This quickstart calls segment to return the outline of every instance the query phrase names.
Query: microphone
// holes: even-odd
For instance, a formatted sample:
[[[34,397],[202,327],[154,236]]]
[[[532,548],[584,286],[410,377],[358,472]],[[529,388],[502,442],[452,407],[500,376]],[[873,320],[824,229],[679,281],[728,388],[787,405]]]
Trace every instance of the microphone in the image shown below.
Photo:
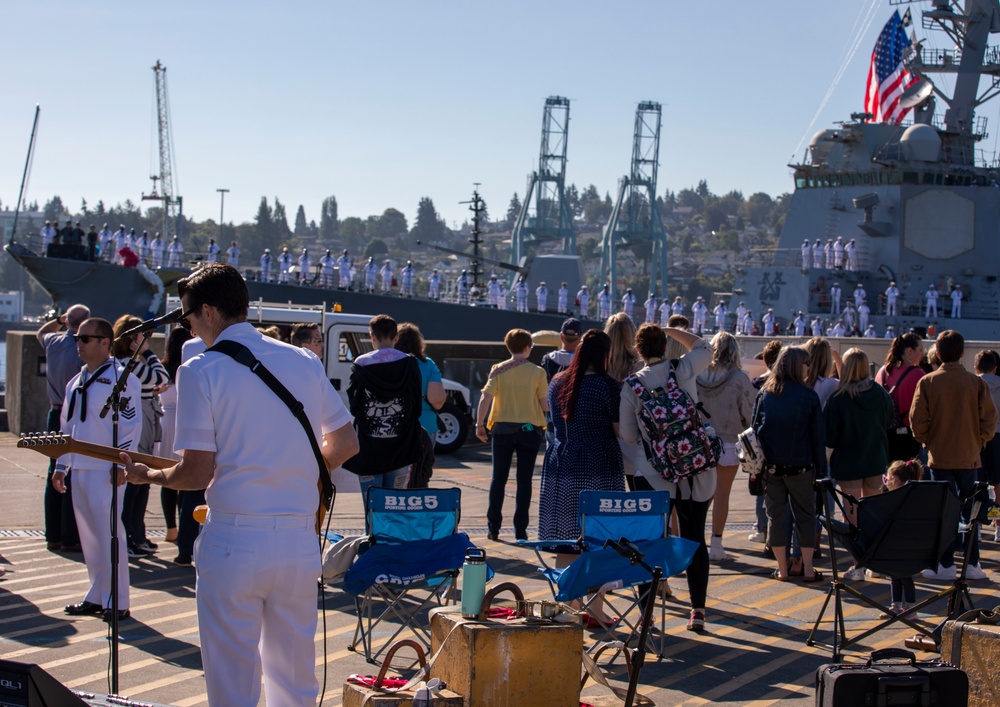
[[[178,307],[162,316],[161,317],[147,320],[138,325],[127,330],[117,337],[116,341],[120,340],[164,326],[177,323],[184,315],[182,308]]]

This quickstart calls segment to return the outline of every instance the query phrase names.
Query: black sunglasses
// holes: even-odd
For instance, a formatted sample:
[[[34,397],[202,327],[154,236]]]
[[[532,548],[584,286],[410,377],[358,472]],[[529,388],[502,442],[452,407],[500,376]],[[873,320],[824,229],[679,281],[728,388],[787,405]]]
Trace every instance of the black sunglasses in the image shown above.
[[[191,323],[188,317],[197,311],[198,307],[192,307],[191,309],[181,315],[177,322],[186,330],[190,332],[191,330]]]
[[[78,342],[81,342],[85,344],[89,344],[92,339],[100,340],[110,338],[106,336],[96,335],[73,335],[73,339]]]

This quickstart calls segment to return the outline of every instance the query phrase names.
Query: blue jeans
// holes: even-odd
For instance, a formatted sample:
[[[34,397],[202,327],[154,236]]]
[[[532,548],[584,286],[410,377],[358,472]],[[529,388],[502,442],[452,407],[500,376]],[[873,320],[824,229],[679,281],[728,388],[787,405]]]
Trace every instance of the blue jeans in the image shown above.
[[[368,504],[367,492],[370,487],[379,487],[395,489],[406,489],[409,475],[409,466],[380,474],[359,477],[360,488],[362,495],[366,517],[367,516]]]
[[[487,517],[488,529],[490,533],[498,534],[502,523],[502,511],[504,500],[504,493],[515,451],[517,455],[515,509],[513,521],[516,539],[527,539],[527,529],[532,492],[532,478],[536,460],[543,436],[542,431],[537,428],[529,431],[521,430],[513,433],[493,434],[492,439],[492,478],[489,490]]]
[[[933,481],[947,481],[960,500],[969,497],[967,501],[963,501],[961,514],[962,522],[966,524],[970,522],[973,502],[971,495],[978,477],[979,469],[952,470],[931,468],[930,475]],[[956,532],[956,536],[952,545],[947,548],[940,561],[941,567],[950,567],[954,565],[954,558],[955,550],[963,548],[964,535]],[[980,560],[978,532],[974,532],[969,556],[965,558],[966,565],[978,565]]]

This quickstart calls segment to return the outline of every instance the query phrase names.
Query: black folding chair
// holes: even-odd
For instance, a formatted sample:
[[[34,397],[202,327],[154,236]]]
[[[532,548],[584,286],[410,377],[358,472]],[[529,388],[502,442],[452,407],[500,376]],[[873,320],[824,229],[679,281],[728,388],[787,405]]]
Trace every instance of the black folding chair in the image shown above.
[[[908,483],[897,490],[857,500],[837,489],[831,479],[817,480],[817,487],[829,495],[847,519],[845,501],[856,505],[856,523],[841,522],[831,517],[832,513],[819,516],[827,530],[832,569],[832,579],[830,589],[807,640],[807,645],[831,648],[834,662],[838,662],[844,649],[897,622],[909,626],[935,645],[939,644],[944,622],[973,606],[965,575],[972,537],[976,529],[976,512],[967,534],[966,549],[959,573],[953,582],[933,595],[897,614],[852,586],[841,581],[837,565],[837,540],[851,554],[857,566],[896,579],[909,578],[926,568],[935,568],[948,546],[953,542],[960,525],[962,503],[947,482],[923,481]],[[843,602],[844,592],[887,614],[888,618],[852,637],[847,636]],[[945,597],[949,598],[946,618],[933,631],[915,623],[916,614]],[[834,602],[834,626],[832,643],[824,643],[815,639],[831,598]]]

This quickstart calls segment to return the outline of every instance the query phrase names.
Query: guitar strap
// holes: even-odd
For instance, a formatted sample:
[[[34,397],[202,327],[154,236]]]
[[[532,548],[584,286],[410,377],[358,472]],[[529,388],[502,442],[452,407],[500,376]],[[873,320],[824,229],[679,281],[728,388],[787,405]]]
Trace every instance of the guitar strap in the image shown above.
[[[302,426],[305,431],[319,468],[320,478],[325,504],[329,508],[334,492],[334,488],[331,477],[310,423],[303,406],[281,382],[260,362],[246,346],[231,340],[222,340],[206,350],[222,353],[229,356],[239,363],[246,366],[262,380],[286,405]]]

